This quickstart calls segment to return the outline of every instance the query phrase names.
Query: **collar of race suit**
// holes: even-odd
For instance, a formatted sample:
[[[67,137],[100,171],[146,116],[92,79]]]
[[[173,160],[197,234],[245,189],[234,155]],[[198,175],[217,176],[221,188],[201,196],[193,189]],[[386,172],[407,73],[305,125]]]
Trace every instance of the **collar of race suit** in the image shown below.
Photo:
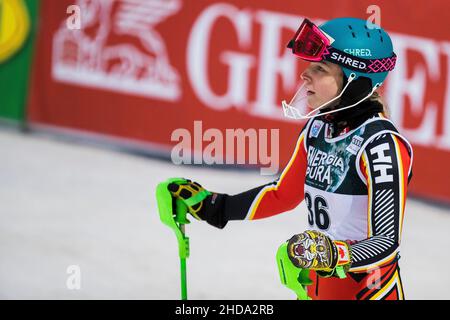
[[[369,100],[365,100],[352,108],[325,115],[320,117],[321,120],[329,124],[331,131],[331,137],[336,137],[347,132],[356,128],[362,124],[366,120],[383,111],[383,105],[377,101]],[[334,109],[339,109],[345,107],[341,105],[337,105]],[[326,108],[321,111],[326,112],[331,110],[331,108]]]

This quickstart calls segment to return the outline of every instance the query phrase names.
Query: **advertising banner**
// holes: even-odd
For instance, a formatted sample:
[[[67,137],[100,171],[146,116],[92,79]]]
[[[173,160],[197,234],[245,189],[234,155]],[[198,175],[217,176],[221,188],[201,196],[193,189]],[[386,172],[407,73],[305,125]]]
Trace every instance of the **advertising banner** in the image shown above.
[[[33,45],[33,41],[35,33],[39,1],[35,0],[0,0],[0,118],[11,120],[14,122],[19,122],[23,121],[25,114],[24,107],[25,109],[29,80],[29,72],[32,59]]]
[[[409,188],[412,194],[450,203],[450,169],[442,165],[450,161],[450,82],[449,78],[450,44],[447,19],[450,1],[378,1],[376,7],[368,0],[314,1],[310,2],[257,0],[247,1],[161,0],[80,0],[62,1],[42,0],[41,5],[42,21],[33,68],[32,91],[28,116],[32,123],[97,133],[126,141],[147,143],[148,148],[180,156],[176,162],[240,164],[247,165],[258,164],[267,169],[267,174],[279,172],[288,161],[304,122],[285,119],[280,101],[290,99],[296,91],[302,70],[307,67],[285,47],[305,16],[318,23],[337,17],[349,16],[367,19],[378,10],[381,18],[380,24],[391,36],[398,59],[396,67],[383,84],[381,92],[389,107],[390,117],[401,133],[409,139],[414,148],[414,177]],[[239,134],[246,136],[246,154],[239,154],[239,142],[232,138]]]

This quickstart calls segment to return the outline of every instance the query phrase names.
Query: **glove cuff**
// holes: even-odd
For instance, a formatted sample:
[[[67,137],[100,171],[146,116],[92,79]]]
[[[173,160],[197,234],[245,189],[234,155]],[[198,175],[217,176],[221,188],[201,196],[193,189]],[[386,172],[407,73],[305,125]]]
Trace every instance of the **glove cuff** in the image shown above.
[[[332,268],[334,274],[339,268],[339,277],[345,277],[345,273],[349,270],[352,262],[352,258],[351,249],[348,243],[343,241],[335,240],[333,242],[334,246],[333,259],[335,262]]]
[[[345,278],[347,273],[350,268],[352,260],[351,250],[349,245],[346,242],[334,240],[333,242],[332,258],[333,264],[330,269],[326,270],[316,270],[316,273],[321,277],[325,278],[332,277]]]
[[[204,201],[204,213],[205,219],[209,224],[218,228],[223,229],[226,225],[228,221],[224,215],[224,208],[225,200],[228,195],[226,194],[213,193],[207,197]]]
[[[343,266],[351,263],[351,251],[349,246],[346,242],[334,240],[333,243],[335,244],[336,248],[336,267],[339,266]]]

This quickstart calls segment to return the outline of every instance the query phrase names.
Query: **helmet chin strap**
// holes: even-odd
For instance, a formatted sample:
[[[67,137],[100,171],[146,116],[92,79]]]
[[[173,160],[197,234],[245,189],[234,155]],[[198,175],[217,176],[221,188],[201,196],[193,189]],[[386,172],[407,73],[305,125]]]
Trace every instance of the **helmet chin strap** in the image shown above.
[[[345,86],[339,95],[316,108],[311,111],[305,115],[302,115],[298,109],[292,106],[293,101],[295,101],[297,95],[301,90],[301,88],[299,89],[291,100],[289,104],[284,100],[282,102],[283,111],[285,117],[296,120],[301,119],[308,119],[313,118],[320,115],[320,116],[337,112],[354,107],[361,102],[370,97],[381,84],[377,83],[372,89],[370,93],[355,103],[354,104],[337,109],[328,111],[323,113],[319,113],[320,110],[341,97],[345,92],[351,82],[356,78],[356,74],[351,73]],[[314,114],[312,113],[317,112]]]

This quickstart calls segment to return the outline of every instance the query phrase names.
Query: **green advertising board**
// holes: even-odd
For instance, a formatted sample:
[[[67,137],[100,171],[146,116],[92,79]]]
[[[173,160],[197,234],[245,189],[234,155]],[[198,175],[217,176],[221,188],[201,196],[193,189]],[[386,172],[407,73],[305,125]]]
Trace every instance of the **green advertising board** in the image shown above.
[[[0,0],[0,120],[9,120],[10,122],[21,123],[25,120],[25,109],[28,92],[29,77],[33,51],[33,42],[36,29],[39,1],[37,0]]]

